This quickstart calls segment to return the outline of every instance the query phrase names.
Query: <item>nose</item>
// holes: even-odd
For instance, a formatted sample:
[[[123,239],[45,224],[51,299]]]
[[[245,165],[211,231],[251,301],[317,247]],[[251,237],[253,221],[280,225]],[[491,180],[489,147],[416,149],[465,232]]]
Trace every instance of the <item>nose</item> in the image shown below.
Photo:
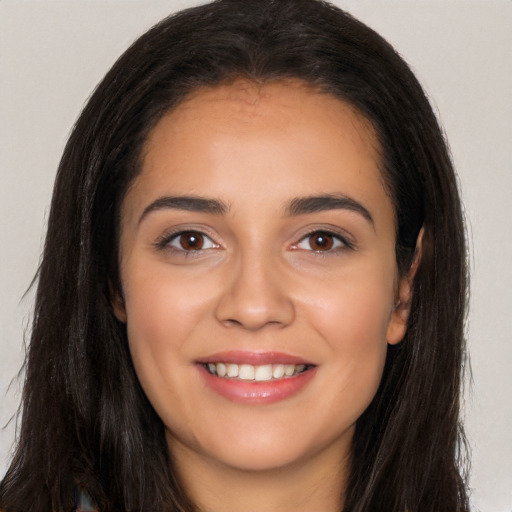
[[[269,259],[257,254],[241,256],[234,270],[226,282],[216,308],[215,314],[219,322],[228,327],[238,326],[249,331],[256,331],[270,326],[279,327],[284,327],[292,323],[295,317],[295,309],[293,301],[289,295],[286,282],[277,265]]]

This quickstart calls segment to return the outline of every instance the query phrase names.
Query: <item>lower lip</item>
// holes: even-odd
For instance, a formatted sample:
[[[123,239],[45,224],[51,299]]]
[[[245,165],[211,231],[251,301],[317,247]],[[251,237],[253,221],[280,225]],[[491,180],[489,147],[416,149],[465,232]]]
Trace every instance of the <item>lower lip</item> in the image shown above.
[[[294,395],[303,389],[311,380],[315,376],[317,367],[313,367],[299,374],[286,378],[264,381],[247,381],[235,379],[229,379],[216,376],[210,373],[201,363],[197,365],[202,377],[206,383],[213,391],[227,399],[234,402],[249,404],[268,404],[283,400]]]

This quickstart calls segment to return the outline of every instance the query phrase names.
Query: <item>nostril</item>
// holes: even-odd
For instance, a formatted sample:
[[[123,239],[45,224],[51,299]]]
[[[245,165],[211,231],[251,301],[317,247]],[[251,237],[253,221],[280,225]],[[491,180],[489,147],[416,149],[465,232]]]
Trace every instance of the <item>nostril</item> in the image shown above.
[[[235,319],[227,319],[222,321],[222,323],[228,327],[239,327],[243,325],[242,322],[239,321]]]
[[[261,329],[265,327],[283,327],[288,324],[278,321],[271,320],[269,321],[241,321],[234,319],[228,319],[220,321],[227,328],[241,328],[248,331],[256,331]]]

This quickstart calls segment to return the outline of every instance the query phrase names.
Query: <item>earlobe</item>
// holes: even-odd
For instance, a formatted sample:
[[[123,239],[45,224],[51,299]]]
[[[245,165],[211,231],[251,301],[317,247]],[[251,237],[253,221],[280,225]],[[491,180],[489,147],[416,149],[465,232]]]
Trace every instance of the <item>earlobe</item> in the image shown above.
[[[116,294],[114,298],[111,301],[112,306],[114,314],[119,321],[123,323],[126,323],[127,319],[126,311],[123,299],[121,298],[119,294]]]
[[[397,344],[404,338],[407,328],[407,323],[410,311],[410,305],[412,297],[412,283],[408,277],[403,277],[399,287],[399,298],[394,306],[388,326],[386,337],[387,343],[391,345]]]
[[[127,319],[126,309],[125,306],[124,299],[119,291],[114,291],[112,285],[109,285],[110,291],[110,301],[115,316],[121,323],[126,323]]]
[[[414,257],[407,275],[401,278],[397,292],[397,299],[394,306],[388,326],[386,337],[388,344],[393,345],[398,344],[404,337],[407,329],[407,325],[412,301],[414,278],[418,269],[421,260],[422,248],[422,241],[424,229],[422,227],[417,238]]]

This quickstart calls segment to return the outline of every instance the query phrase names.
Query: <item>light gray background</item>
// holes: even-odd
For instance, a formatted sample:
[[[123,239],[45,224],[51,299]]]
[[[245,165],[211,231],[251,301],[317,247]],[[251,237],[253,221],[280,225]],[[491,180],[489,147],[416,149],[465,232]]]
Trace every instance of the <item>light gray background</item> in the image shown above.
[[[512,179],[512,2],[508,0],[403,0],[399,1],[341,0],[337,2],[386,37],[413,67],[430,96],[447,133],[461,183],[471,241],[472,294],[468,333],[474,380],[472,392],[467,392],[465,406],[467,428],[473,451],[472,493],[475,509],[485,512],[512,512],[512,339],[512,231],[510,227]],[[91,0],[0,0],[0,387],[0,427],[15,414],[20,395],[19,379],[14,381],[23,360],[23,333],[28,323],[33,294],[22,297],[36,271],[55,171],[68,133],[88,95],[121,52],[136,37],[169,12],[198,3],[193,1]],[[5,471],[14,436],[14,420],[0,434],[0,477]]]

